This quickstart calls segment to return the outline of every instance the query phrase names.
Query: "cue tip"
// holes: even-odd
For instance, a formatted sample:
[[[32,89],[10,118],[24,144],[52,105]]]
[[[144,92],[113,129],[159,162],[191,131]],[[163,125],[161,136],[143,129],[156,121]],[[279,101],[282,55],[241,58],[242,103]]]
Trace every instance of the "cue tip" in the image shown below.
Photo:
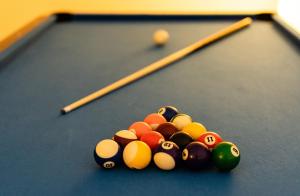
[[[253,19],[251,17],[247,17],[243,19],[244,22],[249,25],[253,22]]]
[[[62,114],[66,114],[71,111],[71,108],[67,106],[67,107],[62,108],[61,111]]]

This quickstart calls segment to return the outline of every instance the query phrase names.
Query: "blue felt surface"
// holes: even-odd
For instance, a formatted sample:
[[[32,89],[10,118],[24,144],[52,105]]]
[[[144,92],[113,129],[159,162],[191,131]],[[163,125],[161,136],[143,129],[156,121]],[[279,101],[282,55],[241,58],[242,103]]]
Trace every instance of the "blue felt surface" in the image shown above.
[[[173,20],[139,21],[107,21],[103,20],[77,21],[55,24],[19,52],[14,58],[0,64],[0,174],[1,178],[0,195],[154,195],[297,195],[300,190],[300,156],[299,147],[300,135],[299,131],[300,109],[300,58],[298,48],[269,21],[255,21],[251,27],[208,47],[169,67],[136,82],[68,115],[59,115],[61,107],[120,78],[229,24],[234,20],[202,20],[180,21]],[[216,130],[226,139],[234,142],[239,146],[241,153],[241,164],[230,173],[219,173],[215,171],[193,172],[182,168],[169,172],[160,171],[153,166],[141,171],[133,171],[122,167],[111,171],[102,170],[97,167],[92,156],[94,146],[99,139],[111,137],[116,130],[127,128],[133,121],[142,120],[145,115],[156,110],[163,105],[174,105],[204,124],[210,129]],[[170,43],[161,49],[152,48],[152,32],[158,28],[166,28],[171,34]]]

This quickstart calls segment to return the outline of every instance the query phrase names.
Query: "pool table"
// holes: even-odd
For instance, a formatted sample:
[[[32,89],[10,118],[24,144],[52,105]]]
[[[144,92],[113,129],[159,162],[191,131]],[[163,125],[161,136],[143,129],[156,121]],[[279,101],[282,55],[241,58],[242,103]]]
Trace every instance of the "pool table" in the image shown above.
[[[1,178],[0,195],[141,195],[145,196],[164,195],[180,196],[211,195],[298,195],[300,190],[300,65],[299,40],[296,39],[270,17],[252,16],[254,20],[252,25],[228,37],[210,45],[163,69],[109,94],[77,110],[65,115],[60,114],[61,108],[155,61],[227,26],[245,16],[170,16],[74,15],[60,14],[49,18],[27,35],[1,54],[0,69],[0,174]],[[196,172],[180,167],[168,172],[157,169],[153,164],[141,171],[127,169],[124,165],[111,170],[105,170],[98,167],[93,158],[93,152],[95,145],[99,140],[112,137],[116,131],[127,128],[133,122],[142,120],[149,113],[156,112],[159,106],[173,105],[182,112],[191,115],[195,121],[201,122],[210,130],[216,131],[226,140],[237,144],[241,153],[241,161],[237,168],[229,172],[219,172],[214,169]],[[153,45],[152,35],[155,30],[160,28],[167,29],[171,36],[169,43],[163,47],[158,48]]]

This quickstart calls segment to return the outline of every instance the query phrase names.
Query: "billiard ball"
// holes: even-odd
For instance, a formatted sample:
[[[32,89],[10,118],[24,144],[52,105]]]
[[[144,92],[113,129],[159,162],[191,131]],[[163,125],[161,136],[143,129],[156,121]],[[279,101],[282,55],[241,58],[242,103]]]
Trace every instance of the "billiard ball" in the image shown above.
[[[223,140],[220,135],[214,132],[209,131],[209,132],[204,133],[200,135],[200,137],[196,140],[203,143],[209,148],[212,149],[218,144],[223,141]]]
[[[227,142],[223,141],[225,142],[220,142],[212,151],[212,159],[214,164],[219,170],[226,171],[232,170],[234,168],[239,164],[240,160],[240,152],[236,145],[230,142]]]
[[[126,145],[125,149],[124,147],[123,155],[123,159],[128,168],[133,169],[142,169],[146,168],[149,164],[151,160],[151,150],[149,146],[145,143],[141,141],[133,141]]]
[[[104,139],[106,140],[99,141],[96,146],[94,150],[94,158],[97,164],[104,168],[109,169],[114,167],[121,162],[122,156],[122,151],[118,143],[113,140],[109,139]]]
[[[167,123],[163,123],[159,125],[156,129],[156,131],[160,133],[164,136],[165,140],[169,140],[169,139],[171,136],[172,135],[177,132],[178,132],[178,130],[174,124],[170,122],[165,122]]]
[[[165,140],[163,136],[163,135],[158,132],[154,131],[153,131],[145,133],[141,136],[140,140],[147,144],[151,149],[152,151],[156,149],[161,143],[165,141]]]
[[[178,114],[178,109],[172,106],[164,106],[166,107],[162,107],[158,110],[158,114],[160,114],[165,117],[165,119],[169,122],[174,116]]]
[[[175,143],[179,146],[180,149],[184,149],[188,144],[194,141],[190,135],[184,132],[180,131],[181,132],[177,132],[172,135],[169,140]]]
[[[189,115],[185,114],[178,114],[172,118],[170,122],[174,123],[177,129],[180,130],[181,130],[186,126],[191,123],[192,123],[192,119]]]
[[[166,122],[166,120],[162,115],[155,113],[151,113],[153,114],[150,114],[147,116],[146,117],[144,120],[144,122],[148,123],[154,131],[158,126],[159,125]]]
[[[169,141],[165,141],[160,144],[156,150],[156,151],[153,157],[154,162],[157,167],[163,170],[171,170],[175,168],[178,164],[180,161],[181,157],[181,153],[179,147],[173,142]]]
[[[205,127],[201,123],[195,122],[193,122],[189,124],[185,126],[183,126],[185,127],[181,130],[191,135],[194,140],[197,140],[200,136],[202,134],[206,132],[207,131]]]
[[[165,45],[168,41],[170,36],[168,32],[167,31],[163,29],[158,29],[160,30],[156,30],[153,35],[153,40],[155,44],[155,45],[160,46],[161,46]]]
[[[152,131],[152,129],[149,124],[148,124],[144,122],[138,121],[140,122],[136,122],[131,125],[128,129],[129,130],[135,133],[137,137],[138,138],[139,138],[145,133]]]
[[[113,135],[113,140],[117,142],[120,146],[124,148],[129,142],[133,141],[138,139],[136,135],[132,132],[127,130],[121,130],[117,132],[116,132],[114,136]]]
[[[189,144],[188,144],[184,150],[182,152],[182,158],[187,167],[191,169],[202,169],[206,168],[210,165],[211,157],[211,152],[206,145],[200,142],[193,142]]]

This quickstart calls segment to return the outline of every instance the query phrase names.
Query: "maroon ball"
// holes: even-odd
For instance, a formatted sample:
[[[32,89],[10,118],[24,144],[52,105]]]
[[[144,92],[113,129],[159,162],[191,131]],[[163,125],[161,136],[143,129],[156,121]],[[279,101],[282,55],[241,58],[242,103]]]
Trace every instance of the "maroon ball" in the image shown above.
[[[158,126],[156,130],[158,132],[162,134],[167,141],[174,133],[175,133],[179,131],[174,124],[170,122],[165,122],[167,123],[163,123]]]
[[[206,145],[200,142],[193,142],[189,144],[188,144],[182,153],[182,158],[187,167],[188,167],[192,169],[203,169],[207,168],[210,164],[211,160],[211,152]]]

